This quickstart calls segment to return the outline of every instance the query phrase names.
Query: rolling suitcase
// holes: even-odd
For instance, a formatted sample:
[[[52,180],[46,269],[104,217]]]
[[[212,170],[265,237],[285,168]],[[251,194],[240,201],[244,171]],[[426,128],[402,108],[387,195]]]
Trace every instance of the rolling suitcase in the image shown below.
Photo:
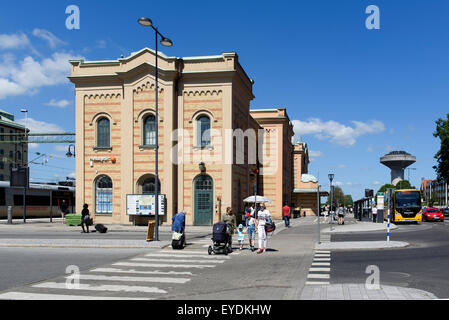
[[[102,224],[97,224],[96,226],[95,224],[95,229],[100,233],[106,233],[108,229]]]
[[[173,235],[172,240],[172,248],[175,249],[182,249],[184,248],[185,240],[185,236],[186,235],[175,232]]]

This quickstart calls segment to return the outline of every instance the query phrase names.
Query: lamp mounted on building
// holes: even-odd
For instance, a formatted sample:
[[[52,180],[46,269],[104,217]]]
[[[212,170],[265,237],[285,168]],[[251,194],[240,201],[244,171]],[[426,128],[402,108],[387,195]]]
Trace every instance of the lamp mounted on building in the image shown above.
[[[68,153],[67,151],[66,155],[69,159],[70,158],[73,156],[74,158],[76,157],[75,152],[75,145],[71,144],[70,144],[68,149]],[[71,147],[73,147],[73,154],[71,151]]]
[[[204,162],[200,162],[199,165],[199,169],[201,173],[205,173],[206,171],[206,167]]]
[[[146,17],[143,17],[137,20],[139,24],[145,27],[151,27],[155,32],[155,114],[155,121],[156,125],[155,140],[156,138],[155,147],[155,181],[159,181],[158,174],[159,176],[158,165],[158,159],[159,141],[158,136],[159,132],[158,105],[158,36],[162,37],[160,43],[164,46],[169,47],[173,46],[173,42],[169,39],[163,36],[153,25],[152,20]],[[159,191],[158,182],[155,185],[155,232],[154,237],[155,241],[159,241]]]

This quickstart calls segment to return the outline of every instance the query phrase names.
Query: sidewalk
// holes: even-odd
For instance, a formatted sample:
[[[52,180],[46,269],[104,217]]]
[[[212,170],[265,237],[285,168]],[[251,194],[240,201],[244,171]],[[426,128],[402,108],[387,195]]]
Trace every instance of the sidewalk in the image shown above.
[[[104,238],[93,238],[93,237],[82,239],[39,239],[35,238],[31,239],[25,239],[28,234],[44,232],[47,233],[51,232],[68,235],[70,238],[70,234],[77,235],[81,231],[81,227],[67,226],[62,223],[62,218],[54,218],[51,224],[48,218],[43,219],[28,219],[26,224],[20,219],[14,220],[12,225],[8,225],[6,221],[0,220],[0,232],[23,232],[23,239],[12,239],[0,238],[0,247],[36,247],[59,248],[157,248],[165,248],[172,244],[170,240],[162,241],[154,241],[148,242],[145,240],[148,227],[144,226],[120,225],[107,225],[108,231]],[[209,236],[212,232],[212,226],[186,226],[186,232],[192,235],[203,236]],[[142,240],[120,239],[106,239],[109,233],[133,232],[142,234]],[[171,234],[171,225],[164,224],[159,227],[159,233]],[[275,220],[277,228],[273,235],[285,229],[284,220]],[[292,226],[296,225],[292,222]]]
[[[399,248],[408,246],[409,243],[401,241],[391,241],[387,242],[387,223],[360,222],[352,217],[345,217],[345,225],[339,225],[336,221],[331,228],[328,221],[326,225],[322,230],[322,234],[331,236],[332,234],[347,233],[360,233],[378,231],[385,231],[385,241],[368,241],[346,242],[337,242],[323,241],[319,244],[316,245],[315,249],[320,250],[344,250],[377,249]],[[397,229],[397,225],[390,224],[390,231]]]
[[[381,285],[379,289],[367,289],[365,284],[333,284],[329,285],[323,285],[319,286],[315,285],[309,285],[305,286],[300,298],[300,300],[433,300],[438,299],[434,294],[421,290],[410,288],[406,288],[391,286],[387,286]]]

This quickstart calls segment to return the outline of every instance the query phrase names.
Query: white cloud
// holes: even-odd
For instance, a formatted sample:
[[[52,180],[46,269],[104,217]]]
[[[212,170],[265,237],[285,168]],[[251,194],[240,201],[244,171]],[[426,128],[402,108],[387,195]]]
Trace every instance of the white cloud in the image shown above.
[[[67,131],[58,125],[41,121],[36,120],[32,118],[27,118],[29,119],[20,119],[16,121],[20,124],[25,125],[30,131],[30,133],[63,133]]]
[[[65,108],[71,104],[72,102],[68,100],[63,99],[58,101],[54,99],[44,105],[57,107],[61,108]]]
[[[309,157],[322,157],[323,155],[324,154],[320,151],[315,151],[309,150]]]
[[[52,33],[49,31],[42,29],[41,29],[35,28],[32,33],[34,36],[44,40],[48,42],[49,46],[53,49],[57,47],[59,45],[65,45],[66,43],[58,38]]]
[[[80,59],[81,57],[72,55],[68,53],[55,52],[50,58],[43,59],[37,62],[33,57],[29,56],[25,57],[22,61],[18,62],[10,55],[1,57],[0,66],[0,100],[10,96],[15,96],[25,94],[34,94],[38,92],[41,87],[58,85],[68,83],[67,75],[70,76],[71,68],[69,62],[70,59]]]
[[[344,183],[339,181],[335,181],[334,183],[333,181],[333,185],[338,186],[343,186],[344,184]]]
[[[28,146],[29,149],[35,149],[39,148],[39,144],[33,143],[29,143]]]
[[[371,152],[370,153],[374,152],[374,150],[372,146],[370,146],[367,148],[367,152]]]
[[[9,49],[7,50],[14,49],[22,49],[29,46],[30,42],[27,36],[23,33],[18,33],[16,34],[0,34],[0,49],[4,49],[2,50]]]
[[[62,152],[67,152],[68,150],[68,146],[66,145],[56,145],[54,148],[54,150]]]
[[[385,131],[385,125],[380,121],[376,120],[372,120],[368,122],[352,121],[353,126],[347,126],[332,120],[330,121],[324,122],[320,119],[316,118],[312,118],[306,121],[294,120],[292,122],[294,126],[295,138],[304,135],[313,134],[315,138],[322,140],[329,140],[333,143],[344,146],[352,146],[356,143],[356,139],[362,135],[379,133]]]
[[[373,185],[377,186],[382,184],[382,183],[378,181],[374,181],[373,184]]]

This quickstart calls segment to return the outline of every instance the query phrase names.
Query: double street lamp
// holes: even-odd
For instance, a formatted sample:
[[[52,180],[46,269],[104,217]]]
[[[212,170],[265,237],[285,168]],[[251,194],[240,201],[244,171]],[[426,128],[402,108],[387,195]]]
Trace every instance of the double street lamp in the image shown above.
[[[156,124],[155,141],[155,237],[155,241],[159,241],[159,181],[158,158],[159,140],[158,133],[159,135],[159,130],[158,95],[158,36],[162,37],[160,43],[164,46],[169,47],[173,46],[173,42],[169,39],[163,36],[153,24],[152,20],[146,17],[143,17],[137,20],[139,24],[145,27],[151,27],[155,32],[155,120]]]

